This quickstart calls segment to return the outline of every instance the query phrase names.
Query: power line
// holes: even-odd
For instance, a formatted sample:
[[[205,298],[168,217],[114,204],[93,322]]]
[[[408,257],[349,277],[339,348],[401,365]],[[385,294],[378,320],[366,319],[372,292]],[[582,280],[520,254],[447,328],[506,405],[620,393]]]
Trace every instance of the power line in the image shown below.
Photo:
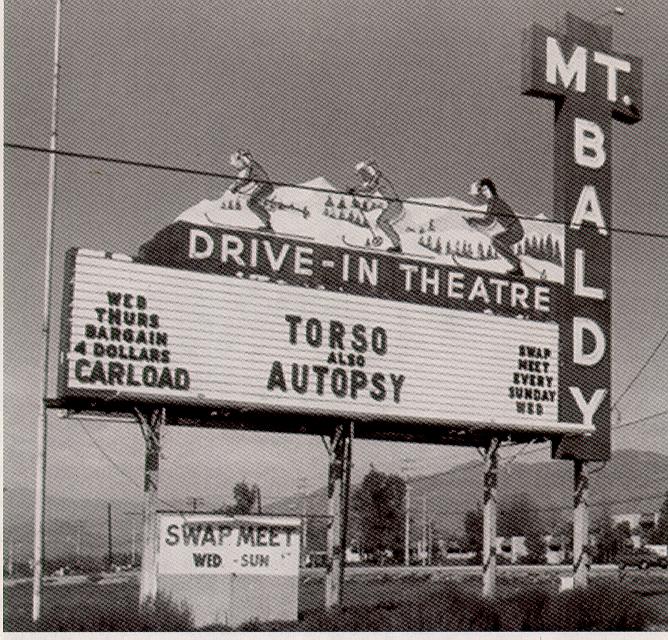
[[[104,458],[111,464],[113,468],[131,483],[134,488],[138,487],[135,479],[134,479],[119,465],[115,461],[102,447],[95,439],[84,424],[80,419],[76,419],[80,427],[81,427],[93,444]],[[161,503],[173,510],[183,514],[183,510],[177,508],[172,504],[161,498],[156,496],[156,499]]]
[[[654,414],[618,425],[611,430],[613,431],[635,425],[639,423],[647,421],[660,416],[668,414],[668,410],[664,410]]]
[[[114,461],[94,438],[85,425],[81,420],[77,420],[78,423],[88,437],[99,452],[112,466],[117,472],[129,481],[132,485],[136,487],[136,481],[119,465]]]
[[[234,180],[238,176],[231,174],[193,169],[171,165],[135,161],[120,158],[60,150],[54,151],[46,148],[5,142],[3,146],[19,150],[58,155],[73,158],[90,160],[143,168]],[[399,198],[383,197],[382,199],[387,202],[395,202],[448,211],[448,212],[485,213],[480,209],[459,207],[415,200],[407,200]],[[289,187],[308,191],[325,193],[337,195],[351,195],[347,192],[339,190],[279,181],[254,179],[255,183],[284,187]],[[652,232],[614,227],[608,227],[607,230],[611,232],[663,239],[668,239],[668,233]],[[512,214],[514,218],[540,223],[557,224],[564,226],[566,223],[548,220],[543,220],[528,216]],[[510,218],[511,214],[501,214],[506,216]]]
[[[624,396],[630,389],[645,369],[649,364],[652,359],[664,342],[668,337],[668,330],[663,336],[659,342],[655,347],[640,369],[626,387],[622,393],[613,404],[611,408],[614,409]]]
[[[647,421],[663,415],[668,414],[668,410],[664,410],[651,415],[650,415],[624,423],[615,426],[611,428],[611,432]],[[531,455],[538,452],[543,451],[552,446],[549,444],[539,446],[535,449],[520,452],[512,459],[526,455]]]

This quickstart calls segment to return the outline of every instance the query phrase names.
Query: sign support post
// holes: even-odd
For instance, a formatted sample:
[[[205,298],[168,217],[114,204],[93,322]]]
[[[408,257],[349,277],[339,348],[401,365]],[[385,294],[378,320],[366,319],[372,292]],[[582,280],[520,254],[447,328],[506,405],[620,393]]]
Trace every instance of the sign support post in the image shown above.
[[[341,489],[342,503],[341,507],[342,511],[342,524],[340,538],[341,542],[342,556],[341,566],[339,576],[339,587],[340,599],[341,603],[343,599],[344,583],[344,577],[346,561],[346,551],[348,544],[349,504],[352,463],[352,447],[354,436],[354,424],[351,420],[345,441],[344,467],[342,473],[342,484]]]
[[[485,453],[483,513],[483,596],[490,597],[494,595],[496,580],[496,542],[497,520],[497,492],[498,470],[498,452],[499,442],[498,438],[491,438]]]
[[[342,499],[344,495],[343,486],[346,446],[346,438],[345,429],[342,425],[338,425],[328,444],[325,440],[329,458],[328,481],[328,515],[327,542],[327,564],[325,584],[325,607],[329,609],[341,605],[341,588],[343,581],[343,551],[341,547],[342,537],[342,524],[344,507]]]
[[[143,513],[143,540],[140,585],[140,605],[149,604],[149,606],[154,602],[157,594],[158,526],[157,508],[158,498],[158,485],[161,430],[165,423],[165,409],[161,408],[149,413],[143,413],[140,409],[136,412],[145,442],[144,496]]]
[[[589,532],[589,509],[588,505],[589,493],[589,476],[587,463],[577,459],[574,463],[574,512],[573,535],[573,578],[575,587],[586,587],[588,582],[588,576],[590,563],[588,542]]]

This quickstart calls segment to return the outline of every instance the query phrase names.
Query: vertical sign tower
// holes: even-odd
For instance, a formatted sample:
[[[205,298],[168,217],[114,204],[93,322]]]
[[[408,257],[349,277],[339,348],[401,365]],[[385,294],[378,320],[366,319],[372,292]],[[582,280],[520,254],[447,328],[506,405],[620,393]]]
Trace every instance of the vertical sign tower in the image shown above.
[[[611,194],[612,118],[631,124],[640,121],[642,110],[642,63],[637,57],[612,52],[612,28],[585,21],[571,14],[565,14],[565,33],[554,33],[536,24],[525,34],[523,64],[523,94],[554,100],[555,104],[554,133],[554,219],[565,224],[565,282],[564,299],[559,301],[560,342],[559,421],[594,424],[597,430],[590,436],[567,436],[554,446],[553,456],[582,462],[608,459],[610,455],[610,408],[611,228],[612,200]]]
[[[588,577],[588,508],[589,482],[587,461],[608,460],[611,452],[610,416],[611,278],[611,247],[612,197],[611,192],[612,118],[631,124],[640,121],[642,110],[642,64],[640,58],[612,52],[612,29],[566,14],[566,33],[552,33],[536,24],[524,36],[523,93],[553,100],[555,104],[554,137],[554,217],[565,225],[565,273],[563,297],[558,303],[560,334],[559,420],[593,425],[597,428],[592,436],[567,436],[553,443],[553,457],[574,460],[574,489],[573,572],[575,586],[586,586]]]

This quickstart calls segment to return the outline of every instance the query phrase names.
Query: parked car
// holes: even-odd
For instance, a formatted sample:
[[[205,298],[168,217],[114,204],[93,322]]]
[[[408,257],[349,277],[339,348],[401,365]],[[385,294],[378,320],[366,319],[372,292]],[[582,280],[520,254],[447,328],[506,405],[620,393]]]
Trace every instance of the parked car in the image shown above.
[[[664,568],[668,568],[668,558],[660,556],[654,552],[648,549],[632,549],[634,550],[625,551],[619,554],[617,558],[618,565],[621,570],[627,567],[638,567],[642,569],[646,569],[654,566]]]

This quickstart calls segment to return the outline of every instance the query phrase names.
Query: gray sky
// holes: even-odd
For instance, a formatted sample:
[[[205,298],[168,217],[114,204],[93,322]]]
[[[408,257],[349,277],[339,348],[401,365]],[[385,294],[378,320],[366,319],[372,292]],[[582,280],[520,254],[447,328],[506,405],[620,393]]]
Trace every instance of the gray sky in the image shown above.
[[[536,22],[550,27],[566,9],[590,19],[614,7],[609,1],[467,0],[378,1],[320,0],[227,1],[217,0],[64,0],[59,145],[61,149],[213,171],[228,171],[227,157],[238,146],[249,147],[276,180],[297,182],[323,175],[340,188],[352,183],[352,166],[362,157],[376,157],[404,196],[464,195],[472,179],[488,174],[495,178],[504,197],[523,215],[552,212],[552,105],[520,94],[521,30]],[[4,217],[4,477],[6,486],[32,486],[41,363],[40,332],[48,159],[45,155],[9,150],[5,152]],[[226,181],[59,158],[54,266],[54,337],[58,330],[64,252],[70,245],[132,253],[191,204],[221,195]],[[668,233],[666,161],[668,149],[665,115],[668,101],[668,11],[663,0],[625,2],[625,17],[603,16],[615,25],[615,49],[644,57],[645,117],[637,126],[614,124],[613,226]],[[229,493],[229,483],[241,477],[261,483],[269,497],[289,490],[302,475],[310,488],[325,482],[325,452],[318,438],[203,430],[171,429],[166,433],[162,480],[164,495]],[[665,331],[668,308],[668,244],[665,240],[617,234],[613,235],[613,400],[623,391]],[[44,0],[5,1],[5,140],[26,145],[48,146],[54,3]],[[52,411],[49,422],[49,492],[107,497],[141,492],[142,440],[137,425],[87,424],[101,446],[135,481],[129,482],[104,459],[75,421],[63,421]],[[356,445],[356,475],[364,473],[372,461],[383,470],[399,472],[404,457],[412,458],[415,473],[434,473],[477,455],[475,451],[434,446],[360,442]],[[620,406],[623,422],[668,409],[668,348],[666,344]],[[668,453],[665,417],[615,434],[613,445]]]

